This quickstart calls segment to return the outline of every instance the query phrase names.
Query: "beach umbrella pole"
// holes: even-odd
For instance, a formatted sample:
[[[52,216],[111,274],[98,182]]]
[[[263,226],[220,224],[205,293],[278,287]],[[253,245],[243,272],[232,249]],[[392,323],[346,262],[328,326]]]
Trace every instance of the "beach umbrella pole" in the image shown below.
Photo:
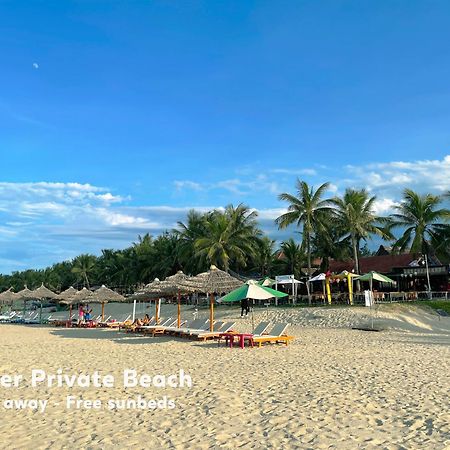
[[[41,298],[40,305],[39,319],[39,323],[42,324],[42,300]]]
[[[213,331],[214,319],[214,294],[210,294],[210,329],[211,333]]]
[[[133,309],[132,318],[132,322],[136,321],[135,320],[136,310],[136,298],[133,303]]]
[[[104,321],[104,310],[105,304],[103,301],[101,304],[101,308],[102,322]]]
[[[181,294],[179,289],[178,291],[178,298],[177,315],[177,327],[180,328],[181,326]]]
[[[155,320],[157,325],[159,324],[159,320],[160,304],[161,300],[159,298],[156,302],[155,307]]]

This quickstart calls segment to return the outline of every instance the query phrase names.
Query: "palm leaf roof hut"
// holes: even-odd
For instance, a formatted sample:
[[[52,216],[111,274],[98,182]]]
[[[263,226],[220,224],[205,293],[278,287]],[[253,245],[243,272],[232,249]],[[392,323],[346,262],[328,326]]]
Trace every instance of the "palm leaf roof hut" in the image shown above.
[[[136,304],[136,300],[144,299],[149,300],[154,299],[159,300],[155,302],[155,319],[156,323],[159,323],[159,317],[160,303],[159,298],[168,292],[164,290],[164,283],[157,278],[155,278],[152,282],[148,284],[142,289],[137,292],[130,297],[134,299],[133,312],[133,322],[135,318]]]
[[[189,293],[192,291],[182,284],[191,278],[185,274],[180,270],[175,274],[166,278],[162,283],[165,293],[171,295],[177,295],[177,327],[180,328],[181,324],[181,293]]]
[[[101,313],[103,322],[104,318],[104,310],[105,304],[109,301],[117,302],[121,302],[125,301],[125,297],[113,290],[108,288],[103,284],[99,289],[95,290],[93,294],[93,299],[89,301],[96,303],[95,302],[101,303],[102,307],[102,311]]]
[[[74,297],[78,290],[72,287],[72,286],[67,289],[59,294],[56,298],[59,302],[60,304],[64,304],[69,305],[69,321],[71,324],[72,316],[72,309],[74,302]]]
[[[205,293],[210,295],[210,330],[213,331],[214,319],[214,294],[227,293],[241,286],[244,283],[225,272],[212,265],[209,271],[200,274],[184,281],[182,284],[186,289],[190,289],[193,292],[198,292]]]

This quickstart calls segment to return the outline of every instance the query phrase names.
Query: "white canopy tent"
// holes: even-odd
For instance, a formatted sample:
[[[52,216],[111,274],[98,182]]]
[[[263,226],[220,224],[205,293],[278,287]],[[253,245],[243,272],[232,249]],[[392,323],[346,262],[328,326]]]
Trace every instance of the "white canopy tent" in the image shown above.
[[[278,290],[278,285],[291,285],[292,288],[293,302],[295,305],[297,294],[297,288],[299,284],[304,284],[304,283],[298,280],[296,280],[294,275],[281,275],[275,277],[275,290]],[[278,304],[278,299],[275,299],[276,303],[277,306]]]

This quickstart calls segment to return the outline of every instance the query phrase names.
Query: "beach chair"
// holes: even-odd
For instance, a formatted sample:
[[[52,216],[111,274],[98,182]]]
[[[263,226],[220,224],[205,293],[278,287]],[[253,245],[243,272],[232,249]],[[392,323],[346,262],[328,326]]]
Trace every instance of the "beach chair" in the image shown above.
[[[131,325],[132,321],[131,320],[131,314],[125,315],[127,314],[123,314],[116,319],[116,320],[108,322],[106,325],[109,328],[122,328]]]
[[[157,335],[161,335],[172,331],[178,329],[177,324],[178,320],[177,319],[173,319],[168,325],[162,326],[161,325],[153,326],[151,330],[149,330],[151,333],[153,337]],[[181,327],[179,329],[184,326],[187,322],[183,319],[180,323]]]
[[[155,321],[154,322],[147,325],[141,326],[139,329],[139,331],[145,334],[152,334],[156,330],[163,330],[168,327],[173,327],[177,323],[177,319],[172,318],[168,317],[170,318],[161,319],[157,325]]]
[[[124,330],[126,332],[139,332],[139,331],[141,327],[140,325],[138,326],[136,322],[137,319],[136,318],[134,322],[128,321],[123,325],[119,327],[120,330]],[[154,317],[151,317],[150,320],[149,325],[152,325],[156,323]]]
[[[260,336],[265,334],[270,325],[270,322],[260,322],[255,328],[253,331],[253,336]]]
[[[202,329],[205,327],[206,323],[209,323],[209,320],[201,319],[195,319],[194,321],[188,322],[180,328],[176,327],[167,327],[167,328],[166,332],[170,334],[176,335],[180,335],[189,331],[189,329]]]
[[[271,331],[267,334],[255,335],[255,333],[252,337],[248,338],[252,346],[256,343],[260,348],[263,343],[283,343],[286,345],[295,338],[284,333],[289,325],[288,323],[279,323],[275,324]]]
[[[220,327],[217,327],[217,322],[214,326],[214,331],[198,332],[193,332],[190,336],[199,340],[201,340],[205,341],[208,339],[213,339],[220,336],[221,333],[226,333],[231,332],[236,323],[237,322],[227,322],[222,324]]]
[[[0,322],[7,323],[5,322],[9,322],[18,314],[14,311],[11,311],[11,312],[3,314],[0,315]]]
[[[214,332],[218,332],[223,326],[225,322],[221,321],[215,321],[213,324],[213,331],[210,330],[210,327],[209,322],[203,326],[197,329],[189,329],[181,336],[186,337],[196,337],[194,336],[201,333]]]

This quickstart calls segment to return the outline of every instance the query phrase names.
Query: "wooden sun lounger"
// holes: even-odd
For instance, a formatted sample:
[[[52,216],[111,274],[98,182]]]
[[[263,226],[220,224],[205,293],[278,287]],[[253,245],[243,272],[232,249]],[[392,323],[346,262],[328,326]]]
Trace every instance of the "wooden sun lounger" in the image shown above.
[[[173,330],[181,329],[187,322],[188,321],[182,320],[181,323],[181,327],[179,328],[174,324],[178,323],[176,319],[170,326],[158,327],[154,327],[152,331],[152,336],[165,334],[168,333],[168,334],[173,333]]]
[[[190,329],[197,329],[201,327],[206,325],[206,320],[202,319],[196,319],[189,323],[188,321],[184,326],[183,326],[179,328],[177,327],[167,327],[166,332],[169,334],[178,335],[182,334],[186,332]],[[208,322],[209,324],[209,319]]]
[[[236,322],[226,322],[228,323],[223,323],[216,331],[216,324],[214,325],[215,331],[210,331],[195,333],[191,333],[191,337],[197,338],[196,339],[205,341],[208,339],[213,339],[219,337],[221,333],[224,333],[231,332],[233,327],[235,326]]]
[[[289,336],[285,334],[285,332],[289,324],[285,323],[280,323],[275,325],[269,334],[265,335],[254,335],[248,338],[252,346],[256,343],[260,348],[263,343],[283,343],[286,345],[295,338],[293,336]]]

